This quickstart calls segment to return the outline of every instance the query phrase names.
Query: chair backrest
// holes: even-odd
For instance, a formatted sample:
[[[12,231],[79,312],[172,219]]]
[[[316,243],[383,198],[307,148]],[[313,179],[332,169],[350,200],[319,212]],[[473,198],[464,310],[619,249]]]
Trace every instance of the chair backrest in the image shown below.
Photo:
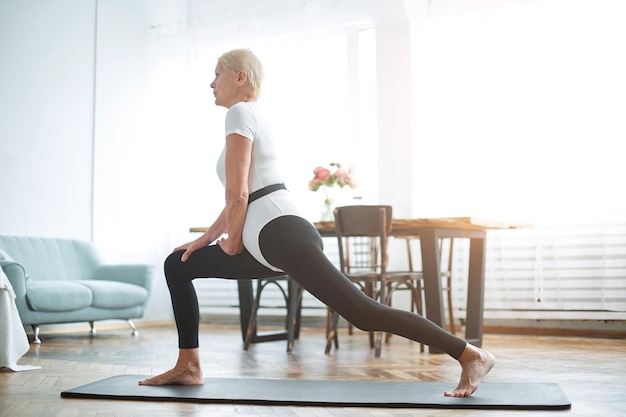
[[[342,272],[347,274],[361,272],[374,272],[385,273],[387,264],[387,245],[388,235],[391,229],[392,210],[391,206],[375,205],[360,205],[356,206],[343,206],[335,209],[335,227],[338,240],[340,263]]]

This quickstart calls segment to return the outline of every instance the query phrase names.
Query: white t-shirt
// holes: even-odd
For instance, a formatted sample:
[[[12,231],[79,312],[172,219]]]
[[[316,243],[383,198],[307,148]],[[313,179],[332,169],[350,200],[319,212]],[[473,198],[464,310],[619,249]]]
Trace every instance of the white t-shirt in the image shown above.
[[[257,102],[240,102],[228,108],[225,124],[225,136],[232,134],[238,134],[252,141],[252,155],[248,181],[250,193],[266,186],[284,182],[279,171],[271,133]],[[280,190],[269,194],[256,200],[249,205],[242,236],[244,245],[254,258],[264,265],[276,271],[281,270],[271,265],[264,259],[259,244],[258,237],[261,230],[268,222],[280,216],[293,215],[303,217],[302,213],[294,203],[288,191]],[[225,186],[225,160],[226,146],[218,159],[217,168],[218,177]]]

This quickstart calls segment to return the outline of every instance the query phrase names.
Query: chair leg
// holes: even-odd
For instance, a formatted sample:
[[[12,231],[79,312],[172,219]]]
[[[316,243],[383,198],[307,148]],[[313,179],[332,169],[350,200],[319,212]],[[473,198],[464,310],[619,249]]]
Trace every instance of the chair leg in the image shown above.
[[[374,284],[370,282],[366,283],[366,294],[371,298],[375,299],[377,298],[377,294],[375,292]],[[370,331],[369,333],[370,347],[372,348],[376,348],[376,337],[375,332]],[[385,284],[381,284],[381,286],[383,285]]]
[[[382,346],[383,332],[377,331],[375,334],[374,341],[375,357],[378,358],[381,356]],[[390,303],[390,297],[388,300],[386,293],[386,287],[385,283],[381,282],[379,286],[379,292],[376,297],[380,303],[385,304]],[[371,335],[374,332],[370,332]],[[391,291],[388,292],[391,294]]]
[[[455,323],[453,307],[452,302],[452,297],[451,278],[452,277],[448,276],[447,281],[447,292],[448,310],[450,326],[450,331],[452,334],[456,334],[456,327]]]
[[[411,280],[403,283],[389,284],[387,290],[386,298],[384,302],[391,307],[392,297],[394,291],[403,285],[410,290],[411,296],[411,312],[415,312],[420,315],[423,315],[422,290],[421,285],[419,280]],[[385,342],[388,343],[392,335],[391,333],[385,333]],[[423,343],[420,343],[420,352],[424,352],[425,348]]]
[[[408,268],[409,271],[413,271],[412,253],[411,246],[411,237],[408,237],[405,239],[407,252]]]
[[[297,292],[297,299],[296,297],[297,302],[295,305],[296,311],[295,318],[294,339],[299,339],[301,327],[302,319],[302,304],[304,292],[304,288],[298,285]]]
[[[290,278],[288,282],[289,299],[287,325],[287,352],[289,353],[292,351],[295,339],[299,337],[300,324],[301,320],[301,310],[303,291],[302,287]]]
[[[454,238],[449,238],[450,242],[448,254],[448,262],[446,274],[447,279],[445,288],[447,295],[448,312],[450,325],[450,331],[452,334],[456,334],[456,325],[455,325],[452,301],[452,269],[454,246]],[[412,253],[410,244],[411,238],[406,238],[406,246],[409,266],[409,270],[413,271]],[[440,253],[443,249],[443,239],[440,239],[439,244]],[[418,310],[418,314],[422,315],[422,310]],[[422,293],[420,288],[420,298]],[[421,297],[420,300],[420,305],[421,304]],[[411,307],[413,310],[413,305]]]
[[[383,333],[381,332],[376,332],[375,337],[375,356],[376,358],[380,358],[382,349],[382,343]]]
[[[251,308],[251,312],[246,333],[244,341],[243,349],[247,351],[251,343],[252,343],[253,337],[256,332],[257,319],[257,315],[259,307],[259,303],[260,297],[264,284],[263,280],[259,279],[257,283],[256,293]]]
[[[421,281],[417,279],[414,283],[414,286],[411,290],[416,312],[420,315],[423,316],[422,290]],[[420,351],[422,354],[425,350],[424,344],[420,342]]]
[[[333,340],[335,336],[336,328],[333,326],[334,322],[334,312],[327,306],[326,327],[326,339],[325,354],[329,354],[332,348]]]
[[[326,330],[325,335],[326,333],[326,339],[328,340],[330,332],[332,331],[332,310],[328,307],[327,306],[326,325]]]
[[[248,350],[250,346],[257,339],[258,318],[258,314],[260,307],[261,294],[265,287],[271,284],[276,285],[280,290],[285,300],[285,305],[287,312],[285,320],[285,330],[280,332],[269,334],[264,337],[262,341],[279,340],[287,339],[287,352],[291,352],[294,344],[294,340],[298,338],[300,329],[303,288],[287,276],[287,290],[285,291],[275,278],[265,279],[258,279],[255,293],[250,311],[250,316],[245,336],[243,349]]]
[[[454,239],[450,238],[449,254],[448,258],[447,279],[446,285],[447,291],[448,310],[449,316],[450,327],[450,331],[452,334],[456,334],[456,328],[453,310],[452,297],[452,273],[453,261],[454,243]]]
[[[389,283],[387,289],[387,297],[386,304],[390,307],[392,307],[392,294],[394,290],[391,284],[392,283]],[[389,343],[390,339],[391,339],[392,333],[385,333],[385,343]],[[411,305],[411,307],[411,312],[413,309]]]
[[[95,325],[94,321],[89,321],[90,328],[90,332],[89,333],[91,337],[95,336],[97,332],[96,333]]]
[[[338,348],[337,328],[338,324],[339,314],[331,310],[330,313],[330,324],[329,329],[327,333],[327,341],[325,350],[325,354],[329,354],[332,348],[333,342],[334,342],[336,348]]]

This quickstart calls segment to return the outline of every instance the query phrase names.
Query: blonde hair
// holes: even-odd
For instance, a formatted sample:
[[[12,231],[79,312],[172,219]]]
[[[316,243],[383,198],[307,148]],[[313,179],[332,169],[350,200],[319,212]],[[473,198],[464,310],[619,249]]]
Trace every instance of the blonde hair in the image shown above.
[[[247,49],[236,49],[225,53],[217,60],[228,70],[235,74],[241,71],[245,71],[247,75],[247,84],[251,94],[256,97],[260,95],[264,72],[263,67],[260,61],[253,52]]]

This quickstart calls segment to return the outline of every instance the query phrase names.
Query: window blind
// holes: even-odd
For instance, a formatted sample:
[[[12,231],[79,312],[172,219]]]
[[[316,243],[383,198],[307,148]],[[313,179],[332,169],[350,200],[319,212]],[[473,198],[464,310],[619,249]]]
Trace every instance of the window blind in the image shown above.
[[[589,318],[626,319],[626,221],[623,216],[607,216],[599,221],[591,220],[569,224],[546,226],[523,230],[496,230],[488,232],[485,295],[485,306],[486,316],[492,311],[525,312],[524,318],[542,318],[559,311],[558,317],[565,319]],[[454,304],[461,308],[465,305],[467,286],[467,264],[469,252],[469,242],[460,242],[454,256],[453,273]]]

